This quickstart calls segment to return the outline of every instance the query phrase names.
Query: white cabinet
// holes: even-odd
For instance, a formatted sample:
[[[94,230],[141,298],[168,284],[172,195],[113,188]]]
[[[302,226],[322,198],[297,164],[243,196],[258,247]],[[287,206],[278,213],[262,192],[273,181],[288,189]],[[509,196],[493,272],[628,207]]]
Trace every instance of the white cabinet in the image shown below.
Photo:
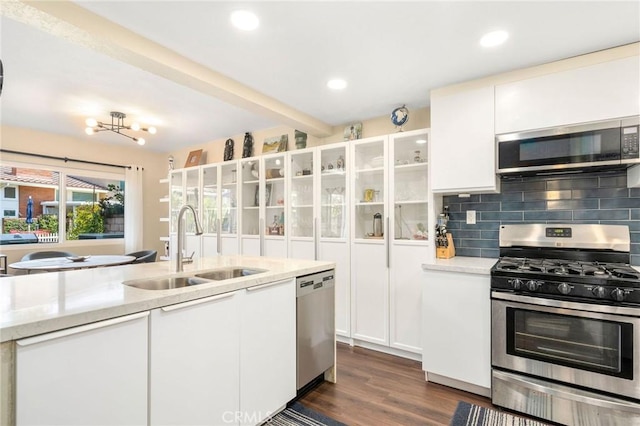
[[[451,94],[431,95],[431,130],[430,157],[431,188],[434,193],[495,192],[499,186],[496,176],[495,140],[493,123],[494,115],[494,86],[484,86]]]
[[[638,56],[629,57],[577,68],[496,86],[496,114],[495,118],[496,134],[617,118],[640,114],[640,60]]]
[[[317,259],[327,261],[335,262],[335,307],[336,313],[335,320],[336,334],[347,338],[351,337],[351,279],[349,227],[349,205],[348,200],[352,200],[349,183],[349,152],[347,143],[337,143],[317,148],[316,165],[314,170],[320,170],[317,185],[317,194],[315,202],[318,208],[316,212],[317,222],[316,228],[317,240]]]
[[[291,279],[248,288],[242,303],[240,323],[241,336],[240,349],[240,402],[241,424],[257,424],[281,408],[296,395],[296,297],[295,280]]]
[[[16,424],[21,425],[84,425],[97,424],[120,425],[147,424],[148,313],[145,312],[33,337],[17,341],[16,364]]]
[[[423,279],[424,286],[423,299],[423,370],[427,372],[428,380],[459,387],[466,390],[487,395],[491,385],[491,367],[490,348],[491,336],[490,313],[490,275],[440,271],[425,271]],[[448,382],[449,379],[457,382]]]
[[[169,185],[169,178],[163,178],[159,180],[160,185],[167,187],[167,193],[159,199],[160,205],[161,210],[165,211],[166,215],[161,217],[160,218],[160,222],[165,224],[167,233],[160,237],[160,240],[163,241],[165,249],[165,254],[159,255],[159,260],[169,260],[170,258],[166,249],[168,247],[169,239],[170,206],[169,208],[170,197],[169,194],[170,190]]]
[[[184,248],[177,248],[177,219],[181,206],[185,204],[189,204],[193,206],[199,218],[202,216],[200,191],[201,173],[201,167],[194,167],[185,169],[175,170],[170,173],[170,254],[173,260],[177,254],[177,250],[182,249],[185,256],[201,257],[201,237],[195,234],[195,219],[190,212],[186,212],[183,218],[185,226],[185,233]]]
[[[353,170],[351,190],[355,198],[352,208],[351,274],[352,292],[352,338],[417,354],[421,351],[421,286],[418,277],[421,271],[421,264],[427,258],[428,186],[427,144],[429,133],[425,129],[382,137],[370,138],[352,143],[351,161]],[[383,235],[376,235],[375,218],[379,213]]]
[[[287,257],[287,244],[285,238],[286,225],[285,221],[286,197],[287,191],[285,177],[287,170],[285,153],[263,155],[259,157],[240,160],[240,203],[241,215],[240,248],[241,254],[280,257]]]
[[[389,296],[388,221],[388,212],[386,200],[388,183],[386,162],[388,145],[386,136],[363,139],[353,142],[351,146],[351,191],[353,201],[351,207],[351,254],[352,314],[352,337],[367,342],[388,346]],[[376,217],[380,228],[379,236],[374,234],[374,221]]]
[[[237,424],[236,415],[239,409],[240,335],[240,306],[242,291],[227,293],[168,306],[151,311],[150,363],[150,424],[175,425],[193,424],[202,425]]]
[[[238,192],[237,170],[239,166],[237,161],[233,161],[202,166],[202,187],[201,191],[202,197],[202,224],[204,232],[202,236],[202,256],[206,257],[218,255],[231,255],[238,254],[238,210],[237,206]]]
[[[498,180],[495,173],[496,167],[494,120],[494,86],[490,85],[452,93],[435,94],[431,95],[431,127],[430,160],[431,188],[434,193],[494,192],[498,190]]]

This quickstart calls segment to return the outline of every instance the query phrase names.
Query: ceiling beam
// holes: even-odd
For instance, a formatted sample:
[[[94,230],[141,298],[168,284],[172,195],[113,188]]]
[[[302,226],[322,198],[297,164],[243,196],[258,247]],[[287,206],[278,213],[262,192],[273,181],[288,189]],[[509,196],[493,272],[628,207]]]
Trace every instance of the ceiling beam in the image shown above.
[[[332,126],[275,99],[248,87],[235,80],[191,60],[171,50],[85,9],[69,1],[54,1],[2,0],[2,14],[12,19],[32,25],[51,34],[107,55],[115,59],[165,78],[176,83],[277,122],[306,132],[317,137],[325,137],[332,134]]]

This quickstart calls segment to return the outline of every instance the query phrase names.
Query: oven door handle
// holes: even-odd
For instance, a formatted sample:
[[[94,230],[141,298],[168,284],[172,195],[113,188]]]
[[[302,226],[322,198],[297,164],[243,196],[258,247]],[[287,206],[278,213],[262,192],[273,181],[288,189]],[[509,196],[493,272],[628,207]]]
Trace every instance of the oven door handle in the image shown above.
[[[606,397],[600,395],[596,398],[588,396],[579,392],[574,389],[570,392],[566,392],[553,386],[552,384],[547,383],[543,384],[534,379],[527,379],[520,377],[516,377],[510,374],[501,372],[497,370],[493,370],[493,376],[503,381],[523,386],[539,392],[564,399],[615,410],[619,410],[636,413],[640,413],[638,409],[638,405],[633,403],[626,403],[626,401],[618,399],[603,399]]]

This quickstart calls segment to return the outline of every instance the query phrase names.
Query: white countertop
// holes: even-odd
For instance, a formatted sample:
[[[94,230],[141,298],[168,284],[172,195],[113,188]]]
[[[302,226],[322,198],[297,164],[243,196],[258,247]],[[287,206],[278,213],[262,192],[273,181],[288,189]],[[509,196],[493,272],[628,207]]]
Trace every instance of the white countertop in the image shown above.
[[[490,275],[490,270],[497,261],[497,258],[486,258],[472,257],[456,256],[449,259],[435,259],[433,262],[422,264],[422,268],[426,271],[431,270],[457,272]]]
[[[219,256],[195,260],[194,264],[184,264],[184,272],[178,275],[191,275],[197,271],[233,266],[266,269],[266,273],[170,290],[146,290],[123,285],[123,281],[127,280],[175,275],[173,262],[158,262],[62,272],[55,272],[0,278],[0,342],[13,340],[152,309],[163,306],[237,290],[257,285],[322,271],[334,268],[335,264],[331,262],[276,258],[241,256]]]

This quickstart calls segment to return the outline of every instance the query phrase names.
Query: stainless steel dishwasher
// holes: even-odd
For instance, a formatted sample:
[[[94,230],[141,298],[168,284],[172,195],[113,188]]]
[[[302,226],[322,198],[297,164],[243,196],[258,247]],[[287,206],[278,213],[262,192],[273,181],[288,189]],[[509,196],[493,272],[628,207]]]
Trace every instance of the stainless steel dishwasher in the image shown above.
[[[335,355],[335,288],[334,269],[299,277],[297,279],[297,386],[298,390],[315,381],[316,378],[334,365]]]

